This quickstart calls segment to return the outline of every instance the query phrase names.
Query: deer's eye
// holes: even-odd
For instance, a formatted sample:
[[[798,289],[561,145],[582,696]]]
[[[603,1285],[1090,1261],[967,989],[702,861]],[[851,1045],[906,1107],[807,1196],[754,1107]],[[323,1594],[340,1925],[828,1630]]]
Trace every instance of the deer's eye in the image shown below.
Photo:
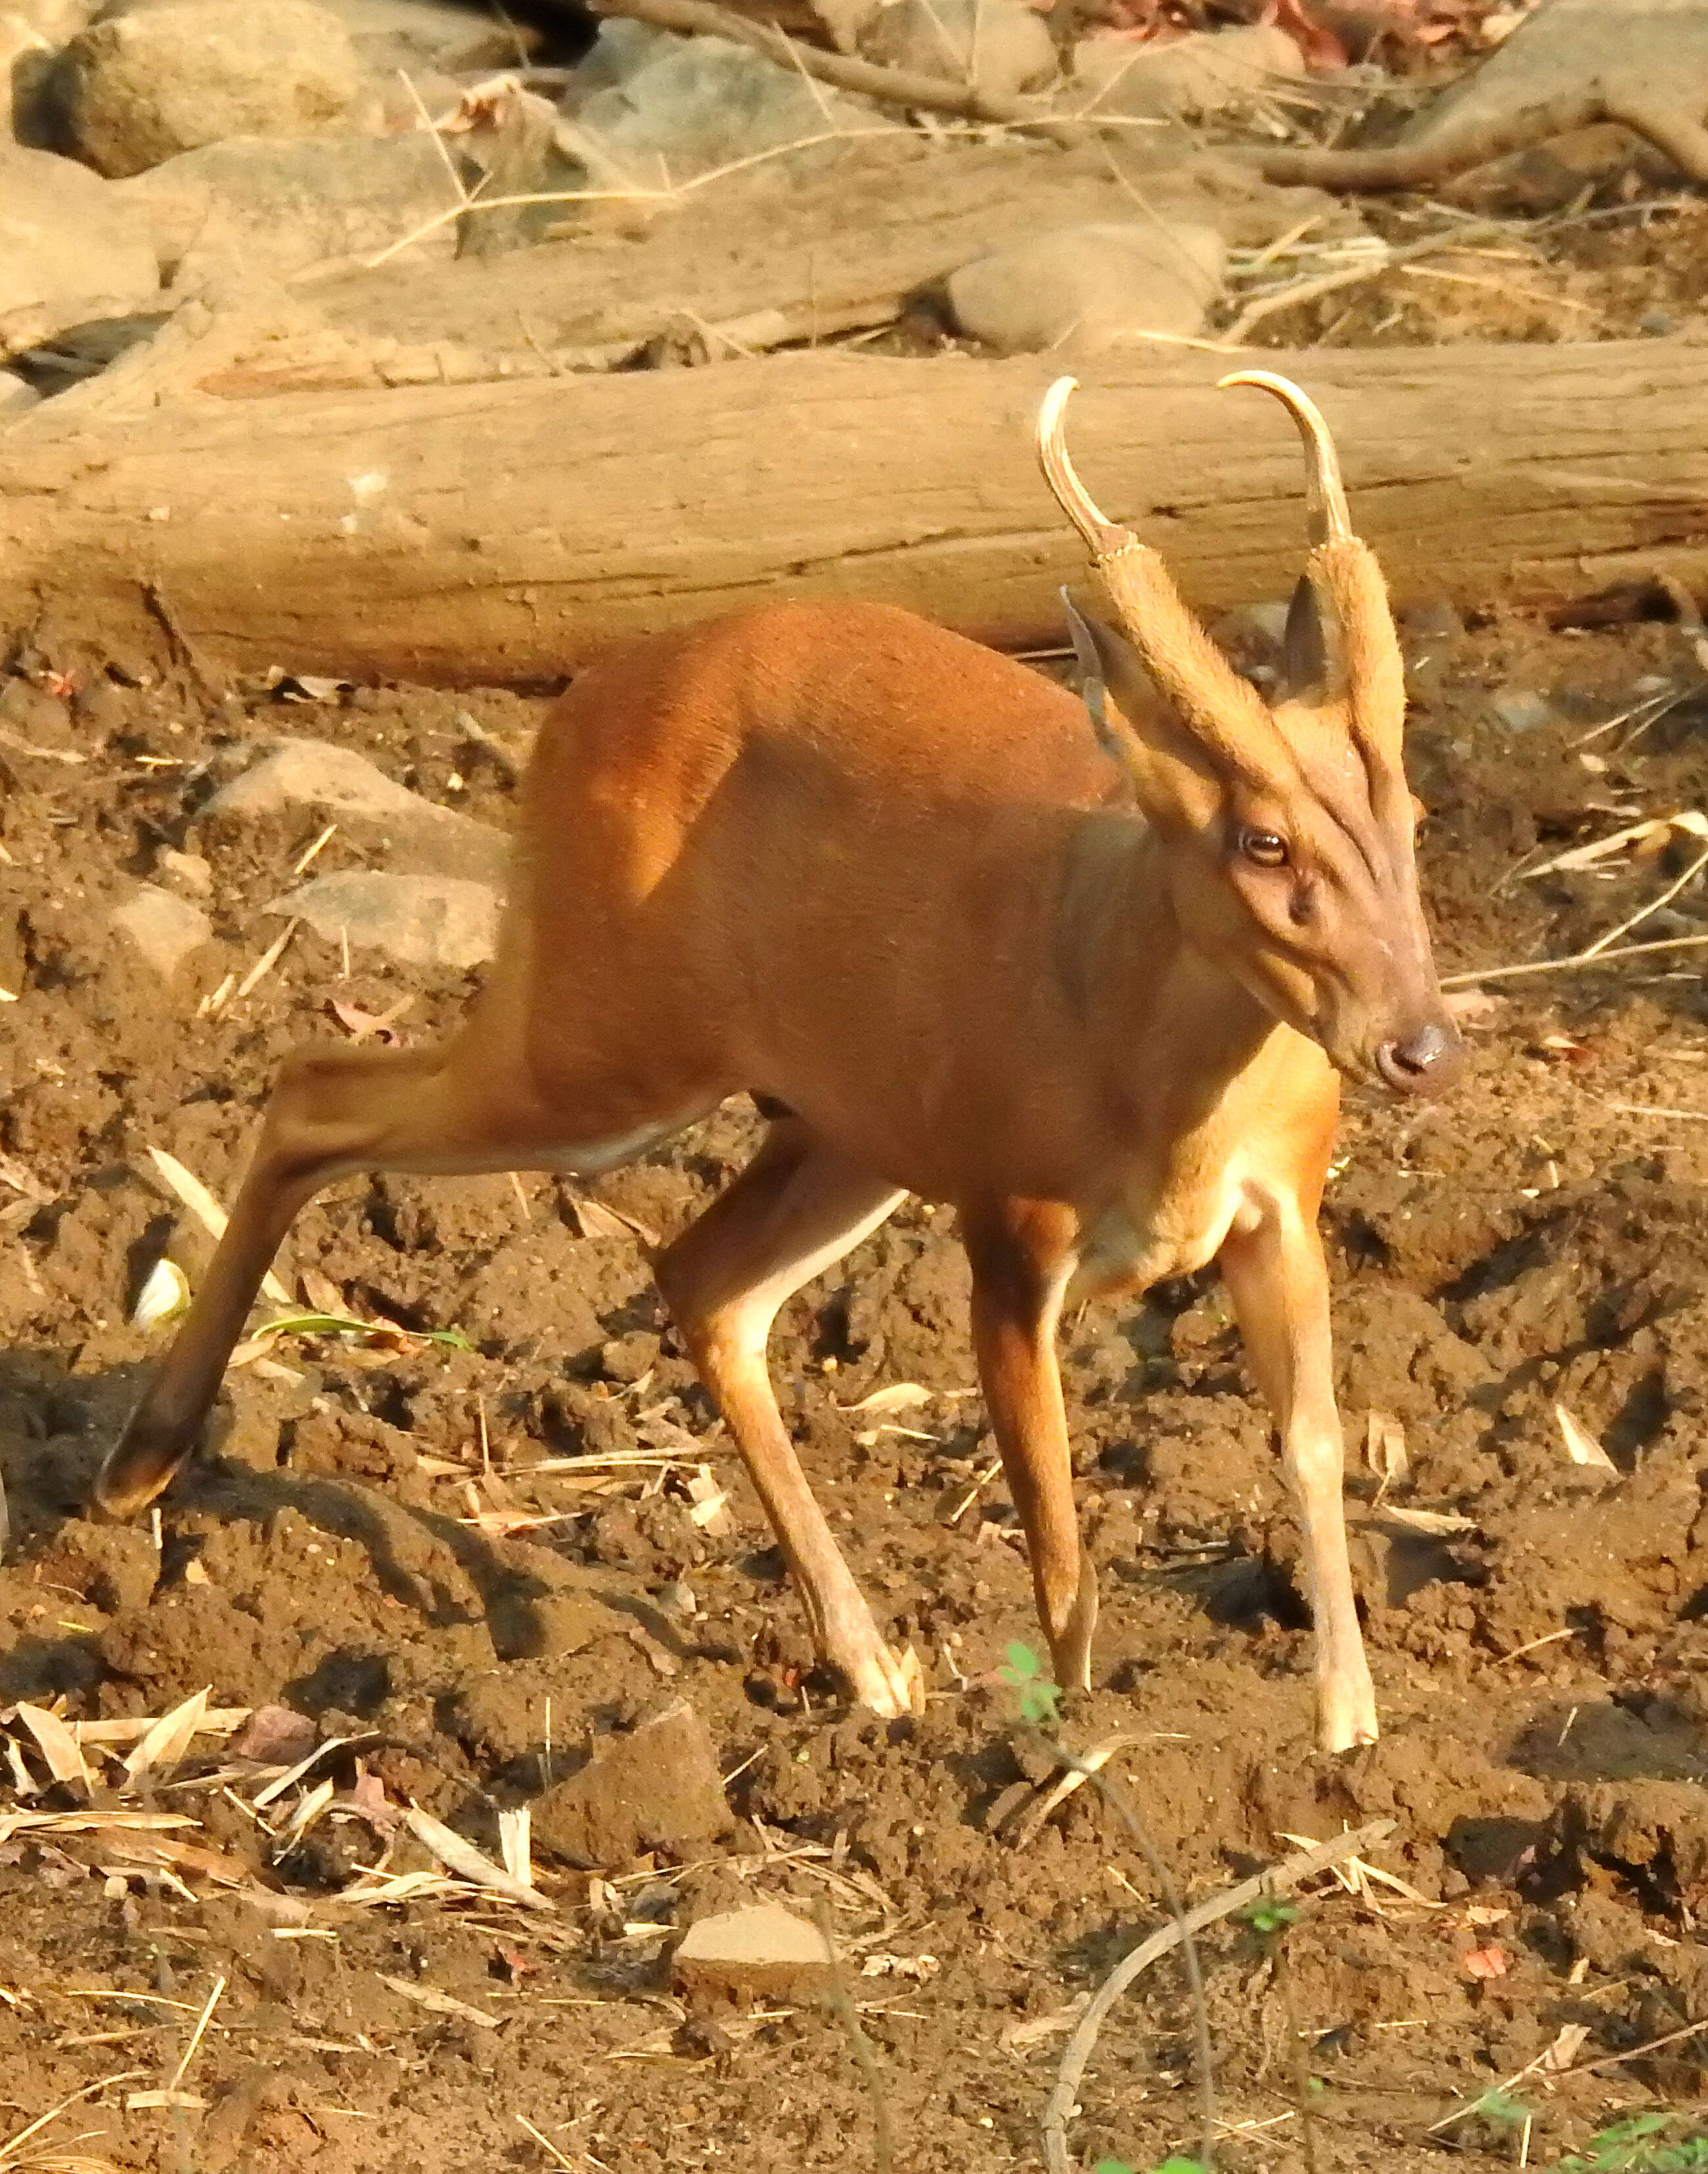
[[[1241,830],[1239,838],[1239,849],[1246,858],[1260,866],[1273,868],[1286,866],[1290,857],[1285,840],[1277,833],[1262,829],[1247,828]]]

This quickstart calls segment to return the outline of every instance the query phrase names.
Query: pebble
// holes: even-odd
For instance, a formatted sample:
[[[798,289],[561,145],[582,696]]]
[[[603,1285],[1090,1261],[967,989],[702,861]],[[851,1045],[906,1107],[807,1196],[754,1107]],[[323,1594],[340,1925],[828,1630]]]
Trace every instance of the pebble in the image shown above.
[[[819,1928],[777,1904],[768,1902],[701,1918],[691,1925],[672,1959],[672,1978],[678,1993],[705,2004],[753,2005],[772,2000],[798,2006],[823,1996],[834,1984],[835,1960]]]
[[[144,883],[111,915],[111,926],[129,940],[163,980],[170,981],[185,959],[212,938],[212,927],[206,915],[182,899],[157,885]]]

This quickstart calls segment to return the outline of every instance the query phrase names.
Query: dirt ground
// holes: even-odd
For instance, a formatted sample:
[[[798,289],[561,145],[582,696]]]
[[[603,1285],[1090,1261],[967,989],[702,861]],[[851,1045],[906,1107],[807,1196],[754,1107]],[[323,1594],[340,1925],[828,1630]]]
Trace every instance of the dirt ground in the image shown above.
[[[1159,1913],[1156,1879],[1089,1789],[1019,1844],[995,1826],[1040,1771],[998,1669],[1009,1641],[1035,1638],[1023,1555],[971,1384],[962,1260],[948,1213],[912,1203],[780,1321],[774,1371],[810,1474],[884,1621],[926,1662],[926,1717],[890,1725],[850,1714],[817,1674],[778,1555],[655,1299],[638,1234],[674,1230],[742,1160],[757,1123],[741,1106],[597,1187],[591,1210],[547,1179],[343,1182],[302,1218],[280,1269],[412,1330],[460,1329],[470,1348],[297,1338],[231,1376],[226,1441],[169,1495],[156,1532],[88,1522],[84,1493],[154,1348],[127,1316],[163,1244],[194,1278],[207,1242],[154,1175],[156,1146],[229,1198],[268,1079],[290,1045],[410,998],[397,1031],[424,1037],[456,1014],[462,980],[378,969],[300,930],[248,996],[197,1009],[278,931],[267,911],[311,834],[208,846],[215,938],[164,986],[107,927],[125,883],[196,840],[194,810],[257,734],[284,727],[354,745],[430,797],[502,821],[511,784],[463,719],[520,750],[536,715],[519,697],[364,690],[290,709],[264,691],[214,702],[93,652],[18,657],[3,767],[0,1162],[0,1461],[11,1502],[0,1694],[83,1720],[158,1715],[204,1688],[215,1708],[290,1706],[342,1746],[258,1805],[296,1754],[243,1760],[205,1736],[122,1801],[190,1819],[172,1866],[139,1867],[122,1832],[0,1821],[0,2029],[8,2132],[86,2089],[33,2143],[138,2170],[790,2169],[867,2162],[868,2088],[840,2022],[819,2009],[695,2018],[669,1992],[668,1950],[689,1919],[750,1898],[830,1903],[906,2168],[1027,2167],[1073,2005]],[[1576,974],[1491,982],[1468,1003],[1469,1078],[1423,1112],[1354,1098],[1327,1209],[1356,1557],[1386,1735],[1345,1760],[1316,1754],[1294,1524],[1214,1284],[1090,1310],[1065,1338],[1078,1498],[1104,1586],[1095,1692],[1065,1714],[1074,1741],[1133,1732],[1115,1763],[1187,1896],[1201,1900],[1309,1839],[1384,1814],[1397,1825],[1368,1861],[1403,1885],[1319,1880],[1275,1959],[1237,1920],[1204,1944],[1224,2169],[1302,2168],[1301,2088],[1322,2173],[1516,2164],[1519,2124],[1461,2112],[1578,2026],[1572,2076],[1525,2076],[1527,2164],[1548,2167],[1620,2111],[1692,2104],[1708,2069],[1708,1964],[1694,1917],[1707,1899],[1708,1609],[1708,1007],[1699,953],[1684,948]],[[1444,971],[1568,952],[1652,900],[1700,846],[1683,830],[1657,855],[1526,880],[1520,865],[1708,797],[1708,697],[1592,728],[1700,673],[1677,627],[1461,629],[1413,619],[1413,781],[1430,810],[1422,852]],[[738,1824],[703,1849],[585,1871],[533,1845],[548,1914],[430,1887],[394,1900],[362,1868],[433,1868],[395,1814],[413,1801],[497,1854],[500,1815],[576,1769],[592,1744],[681,1696],[708,1724]],[[1166,1964],[1117,2007],[1087,2072],[1073,2148],[1147,2167],[1196,2139],[1192,2015]],[[1381,1484],[1362,1453],[1372,1411],[1402,1428],[1409,1469]],[[702,1461],[730,1488],[731,1528],[697,1522],[687,1484]],[[1606,1445],[1615,1474],[1569,1461],[1555,1404]],[[1632,940],[1699,931],[1688,890]],[[901,1382],[930,1395],[888,1414],[846,1408]]]

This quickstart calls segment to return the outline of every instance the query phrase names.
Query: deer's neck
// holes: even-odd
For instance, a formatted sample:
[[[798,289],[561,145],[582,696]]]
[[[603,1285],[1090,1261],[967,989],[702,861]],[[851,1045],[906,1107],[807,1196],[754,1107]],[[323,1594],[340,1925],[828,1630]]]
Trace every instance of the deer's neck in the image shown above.
[[[1127,1109],[1137,1135],[1150,1137],[1192,1130],[1219,1106],[1231,1084],[1253,1064],[1278,1028],[1272,1016],[1218,960],[1189,941],[1176,915],[1169,875],[1169,847],[1155,832],[1125,819],[1116,824],[1099,816],[1089,824],[1069,884],[1062,922],[1064,977],[1081,1014],[1104,1091]]]

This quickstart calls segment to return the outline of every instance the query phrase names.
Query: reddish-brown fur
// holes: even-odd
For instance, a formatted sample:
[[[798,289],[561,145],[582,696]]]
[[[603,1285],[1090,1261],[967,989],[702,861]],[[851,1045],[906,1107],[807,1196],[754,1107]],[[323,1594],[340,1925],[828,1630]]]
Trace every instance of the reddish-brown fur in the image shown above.
[[[1351,762],[1347,706],[1337,697],[1262,714],[1270,767],[1256,778],[1178,703],[1162,702],[1120,635],[1097,630],[1117,763],[1100,750],[1079,702],[1024,668],[895,609],[782,603],[631,647],[585,672],[547,721],[526,784],[510,908],[492,976],[460,1034],[439,1050],[306,1052],[279,1079],[228,1233],[191,1315],[98,1481],[99,1501],[122,1514],[153,1499],[194,1445],[266,1266],[302,1202],[343,1171],[599,1170],[662,1138],[743,1089],[786,1106],[750,1168],[656,1263],[661,1287],[776,1524],[825,1654],[863,1700],[893,1712],[919,1695],[916,1663],[885,1646],[800,1472],[765,1373],[765,1340],[777,1306],[915,1191],[958,1206],[974,1275],[973,1331],[986,1400],[1030,1547],[1040,1617],[1063,1684],[1087,1681],[1096,1590],[1078,1541],[1053,1333],[1064,1301],[1221,1262],[1299,1497],[1317,1630],[1323,1733],[1335,1745],[1375,1733],[1340,1517],[1340,1436],[1327,1371],[1327,1282],[1314,1225],[1334,1128],[1338,1080],[1322,1044],[1358,1070],[1440,1014],[1416,906],[1403,781],[1377,750]],[[1287,825],[1293,857],[1280,890],[1236,848],[1254,819]],[[1326,800],[1305,778],[1328,761]]]

